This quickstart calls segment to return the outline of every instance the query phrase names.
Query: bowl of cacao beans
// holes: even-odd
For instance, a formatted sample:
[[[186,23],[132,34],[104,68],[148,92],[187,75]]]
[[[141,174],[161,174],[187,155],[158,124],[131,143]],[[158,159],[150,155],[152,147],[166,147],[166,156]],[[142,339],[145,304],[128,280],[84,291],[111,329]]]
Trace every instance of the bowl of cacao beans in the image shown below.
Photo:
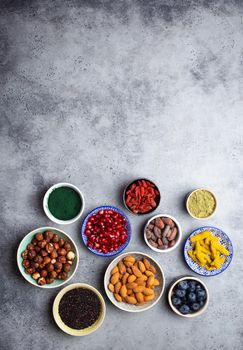
[[[153,250],[160,253],[167,253],[175,249],[179,244],[181,240],[182,236],[182,232],[181,227],[177,220],[173,216],[166,214],[159,214],[149,219],[145,226],[144,231],[144,238],[147,245]]]
[[[74,275],[78,267],[79,257],[77,246],[68,234],[61,230],[51,227],[41,227],[30,232],[23,238],[19,245],[17,253],[17,261],[18,267],[23,277],[30,283],[35,286],[43,288],[52,288],[59,287],[69,281]]]

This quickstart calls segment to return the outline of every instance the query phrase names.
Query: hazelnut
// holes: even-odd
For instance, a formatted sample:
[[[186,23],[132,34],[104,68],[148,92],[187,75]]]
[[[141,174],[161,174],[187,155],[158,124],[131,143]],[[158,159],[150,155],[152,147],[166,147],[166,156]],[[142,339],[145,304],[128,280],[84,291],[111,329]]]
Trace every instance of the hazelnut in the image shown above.
[[[52,240],[52,242],[56,243],[59,242],[59,236],[56,234],[54,234]]]
[[[63,247],[65,243],[64,239],[61,238],[59,241],[59,246],[62,247]]]
[[[33,250],[34,248],[34,247],[33,243],[29,243],[27,246],[28,251],[29,250]]]
[[[46,283],[49,284],[53,283],[54,279],[55,278],[47,277],[46,279]]]
[[[55,234],[51,231],[45,231],[44,235],[45,239],[48,239],[49,241],[52,240],[52,239],[54,235]]]
[[[49,273],[50,272],[54,270],[54,265],[50,263],[48,265],[47,263],[46,269]]]
[[[29,267],[25,269],[25,273],[30,274],[32,275],[35,271],[35,269],[31,267]]]
[[[43,239],[43,234],[42,233],[38,233],[35,235],[35,239],[38,241],[42,241]]]
[[[45,256],[43,260],[44,265],[45,264],[49,264],[51,262],[51,258],[49,256]]]
[[[40,278],[40,273],[39,272],[35,272],[32,274],[32,278],[36,280]]]
[[[41,249],[39,246],[35,246],[35,248],[34,248],[37,253],[39,253]]]
[[[58,256],[56,260],[58,261],[56,262],[59,262],[63,264],[66,263],[66,260],[65,256]]]
[[[49,253],[51,253],[54,249],[53,244],[51,243],[47,243],[45,247],[46,251]]]
[[[39,266],[39,264],[33,261],[31,261],[30,264],[31,267],[37,269]]]
[[[34,263],[35,262],[39,264],[41,264],[43,261],[43,257],[41,255],[37,255],[34,259]]]
[[[69,251],[67,254],[67,256],[66,256],[68,260],[72,260],[71,261],[75,259],[75,253],[73,251]]]
[[[23,259],[27,259],[28,254],[28,250],[27,249],[25,250],[21,253],[21,255]]]
[[[64,256],[68,253],[67,252],[64,248],[59,248],[57,252],[59,255]]]
[[[28,258],[31,260],[35,258],[37,254],[35,251],[36,250],[30,250],[28,253]]]
[[[26,268],[28,268],[30,265],[30,261],[28,260],[23,260],[23,261],[22,265]]]
[[[51,278],[55,279],[57,276],[57,272],[56,271],[53,271],[49,272],[48,276]]]
[[[41,270],[40,273],[41,277],[46,277],[48,273],[46,270]]]
[[[65,242],[64,247],[64,248],[67,252],[71,250],[71,244],[67,242]]]
[[[55,264],[56,263],[56,259],[52,259],[51,262],[51,264]]]
[[[62,268],[62,263],[58,262],[57,261],[54,265],[55,270],[58,271],[56,270],[61,270]]]
[[[46,284],[46,279],[44,277],[40,277],[38,280],[38,284],[41,285],[41,286]]]
[[[41,249],[40,253],[42,257],[44,257],[48,255],[47,251],[43,249]]]
[[[59,245],[59,243],[53,243],[54,249],[57,250],[60,248]]]
[[[50,253],[50,257],[53,259],[57,258],[58,256],[58,254],[56,250],[54,250]]]
[[[69,272],[71,269],[71,265],[67,263],[63,265],[63,271],[65,272]]]
[[[43,269],[45,265],[46,264],[43,263],[39,264],[39,269]]]
[[[35,246],[36,246],[38,242],[35,238],[32,240],[32,244]]]
[[[58,275],[58,279],[65,280],[67,277],[67,273],[66,272],[62,272]]]
[[[43,240],[38,242],[38,246],[41,248],[44,248],[45,247],[47,243],[45,239]]]

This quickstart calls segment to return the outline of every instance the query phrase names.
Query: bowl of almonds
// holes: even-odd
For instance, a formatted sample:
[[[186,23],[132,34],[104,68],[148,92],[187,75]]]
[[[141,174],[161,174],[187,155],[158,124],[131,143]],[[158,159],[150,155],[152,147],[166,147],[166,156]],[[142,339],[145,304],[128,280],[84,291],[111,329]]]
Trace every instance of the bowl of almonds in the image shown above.
[[[182,232],[181,227],[177,220],[173,216],[166,214],[161,214],[154,216],[148,220],[145,226],[144,231],[144,238],[147,245],[153,250],[160,253],[165,253],[169,252],[173,250],[177,247],[181,240],[182,236]]]
[[[132,312],[139,312],[147,310],[154,306],[159,300],[163,294],[165,282],[163,270],[157,262],[150,256],[140,252],[129,252],[118,256],[118,257],[113,260],[107,268],[104,279],[104,285],[107,296],[114,305],[123,311]]]

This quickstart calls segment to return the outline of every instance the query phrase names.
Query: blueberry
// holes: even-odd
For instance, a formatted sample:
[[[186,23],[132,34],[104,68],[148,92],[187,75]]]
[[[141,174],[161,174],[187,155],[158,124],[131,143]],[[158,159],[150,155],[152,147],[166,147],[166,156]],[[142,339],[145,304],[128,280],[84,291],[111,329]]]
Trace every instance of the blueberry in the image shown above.
[[[202,289],[202,288],[201,284],[196,284],[196,290],[201,289]]]
[[[185,297],[186,293],[186,291],[181,289],[176,289],[175,292],[174,292],[177,297],[181,298]]]
[[[190,309],[188,305],[183,304],[183,305],[180,306],[179,311],[183,314],[188,314],[190,311]]]
[[[189,281],[188,283],[188,287],[190,291],[191,292],[195,291],[196,287],[196,282],[194,281]]]
[[[183,280],[184,281],[180,281],[177,285],[178,288],[182,290],[186,290],[188,288],[188,284],[187,281]]]
[[[179,306],[181,303],[181,299],[177,297],[173,296],[175,297],[172,297],[172,304],[175,306]]]
[[[198,303],[193,303],[191,306],[192,310],[194,311],[198,311],[200,307],[200,304]]]
[[[205,306],[204,305],[204,301],[203,300],[199,301],[200,308],[201,307]]]
[[[204,289],[198,289],[196,292],[196,297],[198,301],[201,301],[206,299],[206,293]]]
[[[192,303],[194,303],[196,300],[196,294],[192,292],[191,291],[188,295],[188,301]]]

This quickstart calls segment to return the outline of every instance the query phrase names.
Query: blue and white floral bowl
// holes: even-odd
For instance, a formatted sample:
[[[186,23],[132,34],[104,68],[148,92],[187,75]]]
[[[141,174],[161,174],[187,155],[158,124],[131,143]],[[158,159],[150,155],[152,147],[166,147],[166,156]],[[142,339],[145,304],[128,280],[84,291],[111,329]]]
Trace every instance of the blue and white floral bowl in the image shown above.
[[[231,262],[233,257],[233,246],[231,241],[227,235],[223,231],[218,228],[211,226],[203,226],[191,232],[186,241],[184,247],[184,257],[187,264],[191,270],[200,275],[207,277],[218,275],[227,269]],[[188,254],[188,250],[192,249],[192,247],[190,239],[191,236],[194,236],[204,231],[209,230],[214,236],[219,237],[220,242],[229,252],[229,256],[227,256],[224,262],[221,266],[220,268],[212,270],[208,270],[196,263]]]

